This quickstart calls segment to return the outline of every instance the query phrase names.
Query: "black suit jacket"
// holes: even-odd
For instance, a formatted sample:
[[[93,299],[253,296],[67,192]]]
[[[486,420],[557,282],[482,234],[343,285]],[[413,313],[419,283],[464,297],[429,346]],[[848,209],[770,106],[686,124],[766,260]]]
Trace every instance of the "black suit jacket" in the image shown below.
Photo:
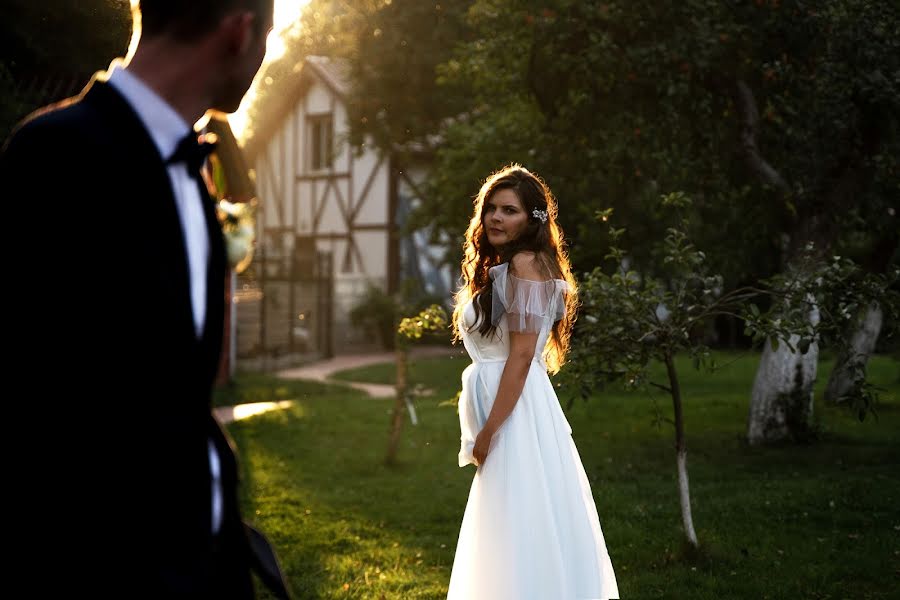
[[[94,79],[78,97],[31,116],[9,137],[0,162],[0,176],[13,242],[7,265],[10,325],[7,341],[14,356],[14,375],[26,388],[12,412],[12,426],[28,433],[13,466],[16,500],[20,510],[22,568],[37,568],[41,586],[57,583],[69,591],[86,591],[90,597],[223,597],[217,590],[228,589],[227,598],[252,596],[248,549],[236,502],[237,466],[228,442],[211,414],[210,399],[222,346],[225,266],[224,243],[211,200],[205,204],[210,243],[205,330],[198,340],[193,325],[185,244],[164,159],[130,105],[107,83]],[[226,516],[220,538],[211,535],[211,484],[207,443],[213,438],[222,460]]]

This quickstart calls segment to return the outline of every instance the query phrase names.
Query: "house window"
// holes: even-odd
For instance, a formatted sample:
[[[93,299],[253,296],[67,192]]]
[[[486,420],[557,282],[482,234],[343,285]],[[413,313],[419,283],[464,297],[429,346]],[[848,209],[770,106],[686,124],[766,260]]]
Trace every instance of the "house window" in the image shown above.
[[[333,120],[331,114],[309,117],[308,118],[309,145],[308,143],[311,170],[315,171],[328,169],[332,167],[333,161]]]

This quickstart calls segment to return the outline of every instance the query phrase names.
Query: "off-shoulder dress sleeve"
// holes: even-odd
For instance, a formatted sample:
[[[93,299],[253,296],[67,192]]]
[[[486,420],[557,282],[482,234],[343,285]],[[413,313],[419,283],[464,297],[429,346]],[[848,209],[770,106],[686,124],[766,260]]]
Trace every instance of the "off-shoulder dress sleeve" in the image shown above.
[[[529,333],[539,333],[546,319],[559,320],[565,312],[565,305],[563,294],[566,288],[566,282],[558,279],[551,279],[540,281],[519,278],[509,272],[508,262],[490,268],[490,275],[492,279],[492,324],[496,326],[505,313],[507,317],[508,330],[512,332]]]

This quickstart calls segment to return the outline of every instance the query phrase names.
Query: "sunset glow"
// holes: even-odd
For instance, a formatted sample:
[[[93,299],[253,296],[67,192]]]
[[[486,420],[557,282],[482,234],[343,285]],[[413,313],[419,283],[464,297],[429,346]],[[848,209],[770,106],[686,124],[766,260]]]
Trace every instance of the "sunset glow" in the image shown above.
[[[274,10],[274,31],[281,31],[299,18],[303,8],[310,0],[276,0]]]
[[[267,41],[267,52],[261,68],[257,76],[236,112],[228,116],[228,120],[235,136],[239,141],[243,140],[247,124],[248,110],[255,98],[259,80],[267,65],[283,55],[285,51],[284,33],[301,15],[302,10],[309,0],[275,0],[274,15],[274,28]]]

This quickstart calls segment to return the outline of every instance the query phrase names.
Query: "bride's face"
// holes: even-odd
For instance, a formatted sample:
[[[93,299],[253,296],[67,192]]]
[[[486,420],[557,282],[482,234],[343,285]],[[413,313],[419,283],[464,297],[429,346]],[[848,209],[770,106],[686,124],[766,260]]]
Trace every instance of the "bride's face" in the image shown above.
[[[483,226],[489,242],[495,249],[517,238],[526,228],[528,221],[528,217],[520,200],[512,189],[501,189],[493,194],[485,203],[483,215]]]

